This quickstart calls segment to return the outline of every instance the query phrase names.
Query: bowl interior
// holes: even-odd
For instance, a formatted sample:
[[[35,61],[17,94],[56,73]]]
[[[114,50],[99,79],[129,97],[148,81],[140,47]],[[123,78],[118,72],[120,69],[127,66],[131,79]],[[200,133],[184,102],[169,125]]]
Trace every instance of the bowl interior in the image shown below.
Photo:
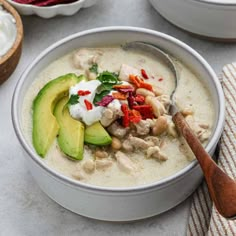
[[[206,148],[207,151],[212,154],[213,151],[222,131],[224,112],[224,97],[219,83],[215,74],[210,67],[201,56],[189,47],[188,46],[173,38],[164,34],[148,30],[136,28],[124,27],[109,27],[107,28],[102,28],[79,33],[68,37],[56,43],[42,52],[26,70],[23,74],[16,88],[16,89],[13,101],[13,122],[18,137],[23,146],[30,155],[39,162],[44,165],[40,159],[35,153],[32,144],[26,143],[21,126],[21,118],[22,106],[24,95],[39,72],[43,70],[49,63],[72,51],[81,47],[94,47],[124,44],[129,41],[143,41],[158,45],[160,47],[180,60],[196,73],[200,79],[204,80],[205,85],[208,87],[213,98],[216,117],[213,129],[214,129],[214,133]],[[193,162],[187,167],[173,176],[158,182],[159,183],[172,179],[188,170],[194,166],[197,162]]]

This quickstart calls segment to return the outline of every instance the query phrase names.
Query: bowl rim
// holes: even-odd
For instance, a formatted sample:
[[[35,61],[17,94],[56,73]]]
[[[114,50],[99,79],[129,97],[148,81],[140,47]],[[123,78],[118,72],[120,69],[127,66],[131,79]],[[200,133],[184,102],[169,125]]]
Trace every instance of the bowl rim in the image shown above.
[[[225,1],[223,0],[219,1],[213,0],[191,0],[189,1],[193,1],[195,2],[207,4],[211,5],[220,6],[236,6],[236,1],[234,0],[229,0]]]
[[[35,9],[39,10],[40,9],[41,11],[46,10],[53,9],[57,9],[63,7],[69,6],[73,6],[77,5],[82,4],[88,0],[77,0],[73,2],[69,3],[55,4],[57,5],[47,6],[38,6],[30,4],[25,4],[16,2],[12,0],[5,0],[7,1],[11,4],[16,6],[18,7],[22,7],[30,9]]]
[[[208,152],[215,146],[219,139],[223,129],[225,114],[225,104],[223,91],[219,81],[214,71],[201,55],[185,43],[175,38],[164,33],[148,29],[128,26],[113,26],[109,27],[104,27],[96,28],[76,33],[66,37],[54,43],[38,55],[22,74],[14,90],[11,109],[12,109],[12,120],[14,129],[17,137],[22,146],[32,160],[49,175],[57,180],[62,182],[75,188],[80,188],[89,191],[94,191],[102,193],[131,193],[143,191],[148,191],[155,188],[163,188],[172,183],[184,177],[192,169],[199,167],[197,160],[192,161],[189,165],[172,175],[158,181],[143,185],[128,187],[111,187],[97,186],[80,182],[64,175],[54,170],[43,162],[33,149],[29,145],[21,132],[20,126],[20,122],[17,115],[17,104],[21,89],[24,84],[24,79],[35,65],[49,53],[58,47],[74,39],[90,34],[94,34],[104,32],[124,32],[143,33],[162,38],[180,47],[197,58],[200,64],[207,70],[211,77],[215,86],[216,91],[219,97],[219,116],[214,134],[205,148]]]
[[[5,10],[11,14],[14,18],[16,22],[16,25],[17,33],[15,41],[11,48],[7,51],[8,52],[1,57],[0,58],[0,66],[5,63],[8,59],[10,59],[15,52],[19,47],[22,42],[23,38],[23,26],[21,18],[17,11],[16,11],[14,7],[13,7],[7,2],[3,0],[0,0],[0,5],[2,5]]]

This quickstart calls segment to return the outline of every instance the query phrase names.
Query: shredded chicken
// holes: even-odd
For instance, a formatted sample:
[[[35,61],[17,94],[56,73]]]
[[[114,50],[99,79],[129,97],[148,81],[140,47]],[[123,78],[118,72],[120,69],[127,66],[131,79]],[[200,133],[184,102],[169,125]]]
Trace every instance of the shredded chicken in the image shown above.
[[[100,159],[102,160],[97,160],[95,161],[96,169],[101,170],[109,168],[111,165],[112,167],[113,162],[112,160],[106,159]]]
[[[105,127],[109,126],[116,118],[116,116],[115,116],[113,111],[109,108],[106,108],[103,112],[101,120],[100,119],[101,124]]]
[[[133,145],[132,146],[129,140],[129,139],[128,139],[124,141],[122,145],[122,148],[127,152],[132,152],[134,150]]]
[[[128,133],[129,129],[130,128],[124,128],[123,126],[119,125],[119,123],[117,122],[115,122],[111,124],[107,129],[109,133],[118,138],[124,138],[127,133]]]
[[[119,78],[120,80],[129,82],[129,77],[131,74],[136,75],[140,75],[139,69],[138,71],[136,68],[135,68],[125,64],[122,64],[121,67],[119,75]]]
[[[149,147],[147,150],[147,158],[154,158],[158,160],[159,161],[166,161],[168,159],[166,155],[165,154],[161,152],[160,148],[157,146],[153,147]]]
[[[149,134],[150,130],[151,124],[148,120],[142,120],[139,122],[134,124],[136,128],[138,136],[139,135],[145,135]]]
[[[136,137],[130,136],[129,139],[131,145],[136,149],[147,149],[149,147],[148,143],[144,140],[140,138]]]
[[[159,138],[154,136],[148,136],[145,138],[144,139],[149,145],[149,147],[154,146],[159,146],[160,142]]]
[[[120,168],[122,170],[127,173],[131,173],[131,172],[136,170],[136,166],[135,165],[123,152],[119,151],[115,154],[115,156],[117,160],[118,165]]]

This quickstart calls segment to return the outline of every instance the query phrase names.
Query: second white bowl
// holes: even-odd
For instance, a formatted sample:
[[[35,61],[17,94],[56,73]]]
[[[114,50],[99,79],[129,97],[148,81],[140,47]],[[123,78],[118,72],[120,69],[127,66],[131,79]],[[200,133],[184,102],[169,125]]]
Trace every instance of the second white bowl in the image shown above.
[[[203,36],[213,39],[223,41],[236,41],[236,29],[235,25],[236,19],[236,0],[170,0],[149,0],[155,9],[165,18],[172,23],[181,28],[192,33]]]

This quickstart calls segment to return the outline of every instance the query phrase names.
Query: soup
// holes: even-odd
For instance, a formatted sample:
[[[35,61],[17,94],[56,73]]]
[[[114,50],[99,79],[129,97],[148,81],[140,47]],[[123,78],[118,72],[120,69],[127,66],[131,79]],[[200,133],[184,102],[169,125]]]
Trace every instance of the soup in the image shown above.
[[[97,186],[120,187],[137,186],[158,181],[174,174],[185,167],[194,159],[194,155],[189,149],[185,142],[177,133],[168,110],[170,102],[170,95],[174,88],[174,81],[173,74],[163,62],[153,55],[137,50],[125,50],[120,46],[99,48],[82,48],[68,54],[53,62],[40,72],[25,96],[22,115],[24,133],[29,143],[33,143],[37,153],[43,157],[43,161],[51,168],[62,174],[82,182]],[[179,61],[175,60],[180,76],[176,97],[178,107],[200,141],[205,146],[211,134],[215,116],[212,99],[209,92],[202,81],[186,66]]]

